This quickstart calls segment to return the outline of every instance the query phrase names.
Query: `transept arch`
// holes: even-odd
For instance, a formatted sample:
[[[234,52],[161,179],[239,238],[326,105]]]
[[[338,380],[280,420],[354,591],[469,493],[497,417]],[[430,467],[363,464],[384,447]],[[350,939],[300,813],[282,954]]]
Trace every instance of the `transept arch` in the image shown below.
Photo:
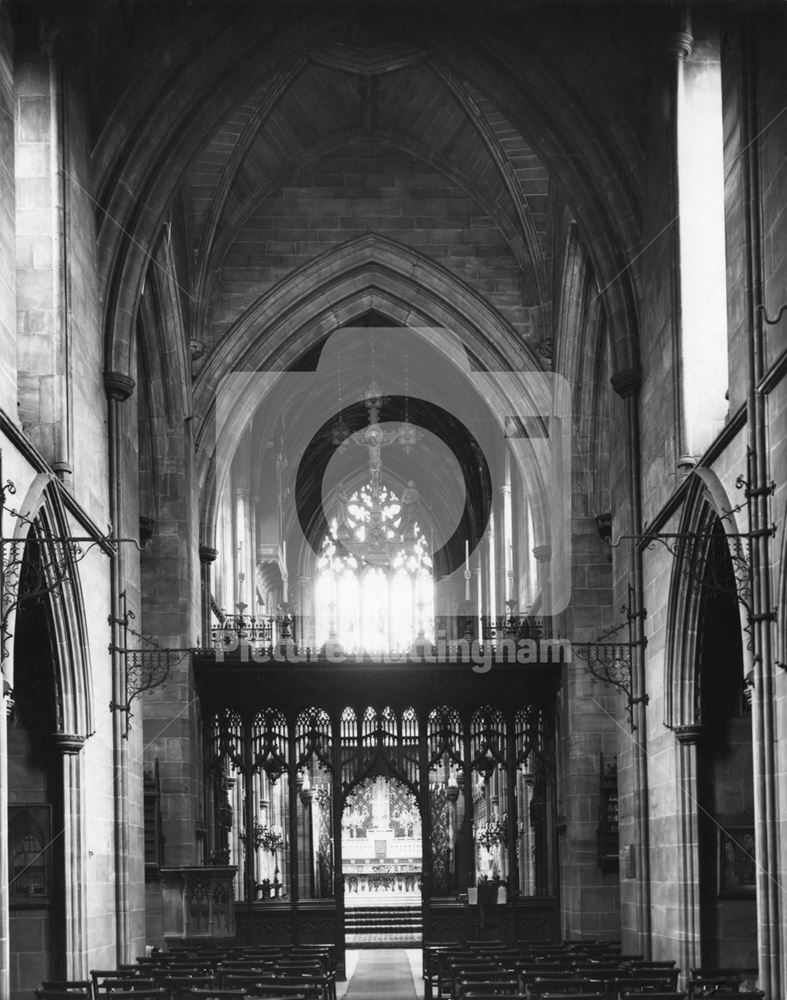
[[[384,314],[404,328],[446,329],[458,333],[458,340],[445,343],[447,368],[468,369],[471,359],[494,380],[495,370],[541,371],[540,362],[517,337],[508,324],[466,285],[423,256],[387,238],[372,234],[352,241],[300,270],[253,305],[227,334],[199,376],[195,388],[197,467],[201,498],[200,528],[205,544],[212,544],[216,499],[239,438],[260,401],[261,386],[267,391],[274,380],[269,369],[283,370],[327,334],[348,325],[371,309]],[[210,439],[215,412],[215,394],[223,374],[232,371],[253,372],[268,371],[269,377],[260,380],[251,373],[243,383],[247,391],[233,397],[232,411],[215,431],[215,442]],[[536,478],[530,483],[537,541],[547,523],[545,485]],[[265,337],[255,334],[264,323]]]

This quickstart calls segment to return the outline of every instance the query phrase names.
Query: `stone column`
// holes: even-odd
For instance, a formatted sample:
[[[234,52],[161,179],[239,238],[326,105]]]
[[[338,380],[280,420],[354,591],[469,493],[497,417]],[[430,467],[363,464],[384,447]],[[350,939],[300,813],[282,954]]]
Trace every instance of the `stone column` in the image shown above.
[[[235,605],[243,603],[250,609],[251,603],[250,587],[254,585],[254,580],[248,581],[249,547],[249,539],[247,535],[249,492],[247,486],[237,486],[234,492],[234,505],[235,543],[234,564]]]
[[[511,487],[509,483],[504,483],[498,489],[498,498],[495,521],[496,529],[496,570],[498,614],[505,615],[509,610],[505,603],[511,598],[512,586],[511,541]]]
[[[495,625],[495,617],[497,613],[497,600],[495,546],[495,523],[494,512],[492,512],[487,529],[484,534],[483,545],[484,560],[483,589],[483,596],[482,615],[486,615],[493,629]],[[484,636],[480,635],[478,640],[482,640]]]
[[[471,593],[475,602],[475,629],[476,633],[475,638],[482,643],[483,632],[482,627],[482,619],[484,604],[484,597],[482,567],[482,547],[479,545],[476,564],[472,572],[475,578],[471,589]],[[459,628],[459,638],[461,638],[465,623],[462,621]],[[471,598],[471,605],[470,610],[472,615],[473,610]]]
[[[63,790],[63,851],[67,867],[67,876],[65,882],[65,941],[66,975],[68,979],[85,980],[89,974],[87,958],[87,934],[88,912],[87,908],[85,815],[83,790],[84,786],[84,763],[81,751],[85,741],[85,736],[59,733],[53,736],[54,745],[62,760]]]
[[[294,638],[300,647],[309,646],[314,647],[316,641],[314,632],[315,628],[313,601],[313,590],[311,578],[305,575],[299,575],[297,579],[298,593],[298,604],[299,624]]]
[[[11,687],[5,679],[4,675],[0,674],[0,682],[2,686],[0,710],[0,846],[0,884],[4,891],[0,893],[0,996],[10,996],[10,925],[9,898],[6,888],[9,883],[8,849],[8,727],[14,704]]]
[[[541,544],[533,547],[532,551],[537,563],[537,589],[541,596],[540,613],[545,617],[551,615],[552,611],[551,590],[551,576],[550,569],[552,549],[550,544]]]
[[[703,733],[702,724],[677,726],[674,730],[677,742],[677,762],[679,829],[679,866],[678,879],[680,906],[680,932],[681,952],[678,963],[685,981],[690,974],[690,968],[701,965],[701,951],[699,840],[697,802],[697,745]]]
[[[9,4],[0,2],[0,284],[5,290],[0,297],[0,399],[18,400],[17,371],[17,355],[16,234],[17,230],[15,170],[15,129],[16,99],[14,73],[14,45]]]
[[[126,546],[120,544],[112,558],[111,583],[112,647],[112,694],[113,759],[115,894],[116,934],[116,960],[118,964],[129,961],[128,951],[130,931],[129,917],[130,899],[128,789],[128,742],[126,738],[126,713],[121,707],[127,702],[125,656],[117,651],[123,644],[123,634],[119,621],[121,611],[120,596],[126,585]],[[131,377],[120,372],[105,372],[104,381],[108,404],[109,481],[110,491],[110,515],[117,534],[124,537],[124,477],[122,473],[123,461],[122,405],[131,395],[136,384]]]
[[[68,262],[68,232],[66,221],[68,211],[66,179],[68,168],[66,161],[67,150],[65,62],[68,57],[68,41],[62,26],[54,19],[48,19],[40,30],[40,41],[49,63],[49,163],[52,270],[51,302],[54,369],[51,374],[50,388],[41,392],[51,393],[54,411],[53,428],[53,451],[50,458],[54,472],[69,488],[72,482],[73,408],[71,386],[72,376]]]
[[[199,546],[201,597],[202,645],[208,648],[211,644],[211,614],[212,578],[211,567],[218,555],[218,550],[208,546]]]

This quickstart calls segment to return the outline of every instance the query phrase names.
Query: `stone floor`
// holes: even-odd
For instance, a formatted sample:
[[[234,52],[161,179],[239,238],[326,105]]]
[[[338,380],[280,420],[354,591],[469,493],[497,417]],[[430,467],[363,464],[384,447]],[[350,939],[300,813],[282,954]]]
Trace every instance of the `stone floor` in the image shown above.
[[[381,949],[347,950],[346,955],[347,982],[337,984],[337,996],[349,1000],[423,1000],[422,958],[421,949],[395,949]]]

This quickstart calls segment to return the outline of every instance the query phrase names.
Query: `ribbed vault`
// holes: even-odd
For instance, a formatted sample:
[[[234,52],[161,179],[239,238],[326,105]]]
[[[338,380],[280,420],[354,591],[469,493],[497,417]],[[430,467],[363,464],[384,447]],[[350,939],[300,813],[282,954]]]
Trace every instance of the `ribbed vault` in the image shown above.
[[[192,321],[191,333],[209,348],[266,290],[253,280],[241,288],[235,280],[239,268],[262,273],[269,258],[283,257],[269,286],[340,241],[343,217],[362,227],[365,211],[364,149],[397,150],[407,163],[394,178],[386,200],[406,189],[402,207],[384,220],[372,210],[368,229],[393,239],[436,230],[424,252],[458,274],[510,322],[532,349],[550,336],[550,215],[563,203],[575,214],[600,285],[611,334],[613,369],[636,366],[636,314],[626,253],[636,244],[638,211],[625,158],[635,148],[595,124],[605,109],[589,107],[556,73],[536,39],[526,39],[528,58],[509,58],[506,31],[492,19],[476,19],[466,9],[449,23],[428,10],[411,26],[381,10],[365,21],[333,13],[288,16],[282,7],[269,20],[242,4],[223,12],[213,6],[178,27],[177,39],[165,38],[166,60],[152,60],[107,122],[94,154],[102,219],[101,233],[108,369],[129,369],[136,304],[147,265],[146,253],[161,222],[185,211],[182,230],[188,243],[189,282],[182,287]],[[311,163],[318,172],[333,155],[332,196],[345,195],[333,236],[325,226],[318,241],[305,238],[303,227],[288,230],[286,207],[293,191],[314,190],[300,184]],[[442,201],[464,203],[456,230],[428,223],[446,218],[442,205],[429,205],[429,191],[439,190]],[[461,250],[481,261],[489,244],[489,270],[471,274]]]

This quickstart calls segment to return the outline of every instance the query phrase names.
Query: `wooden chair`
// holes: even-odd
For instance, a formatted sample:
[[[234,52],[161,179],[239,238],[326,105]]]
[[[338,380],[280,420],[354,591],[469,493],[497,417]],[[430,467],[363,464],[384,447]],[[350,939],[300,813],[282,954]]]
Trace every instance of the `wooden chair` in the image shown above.
[[[277,975],[274,980],[282,986],[295,987],[299,990],[315,1000],[328,1000],[328,983],[324,981],[324,977],[301,975]]]
[[[62,989],[46,986],[34,990],[34,995],[37,1000],[92,1000],[92,993],[89,985],[84,989],[74,989],[70,988]]]
[[[140,976],[134,976],[126,975],[121,977],[115,969],[114,975],[101,977],[98,983],[94,978],[94,995],[97,999],[110,993],[123,992],[136,992],[155,989],[159,986],[153,978],[147,978]]]
[[[324,986],[326,1000],[336,1000],[336,990],[335,975],[331,972],[326,971],[324,964],[319,961],[292,959],[275,962],[274,973],[278,976],[303,976],[315,982],[319,982]]]
[[[765,992],[761,990],[751,990],[747,989],[745,992],[741,992],[737,989],[733,990],[724,989],[720,989],[708,995],[715,1000],[744,1000],[764,1000],[765,996]]]
[[[693,969],[687,983],[687,990],[690,1000],[709,995],[712,996],[722,990],[732,993],[736,993],[740,990],[741,976],[733,970],[729,969],[710,971],[701,975],[699,970]]]
[[[297,992],[289,993],[276,992],[272,993],[262,992],[255,992],[254,988],[248,992],[248,997],[253,998],[261,997],[265,1000],[307,1000],[306,994]]]
[[[561,992],[559,993],[546,993],[541,996],[539,1000],[599,1000],[600,997],[606,997],[605,993],[592,992],[588,993],[571,993]]]
[[[425,944],[422,950],[422,968],[424,984],[424,1000],[432,1000],[433,994],[438,984],[440,971],[440,958],[447,953],[459,954],[462,948],[461,942],[451,941]]]
[[[267,974],[253,988],[255,997],[259,995],[265,996],[273,992],[279,992],[283,994],[297,993],[304,994],[308,1000],[321,1000],[324,996],[323,987],[318,983],[310,982],[298,977],[278,976]]]
[[[91,992],[92,984],[90,980],[68,980],[56,981],[44,980],[41,984],[41,989],[46,991],[63,992],[79,995],[86,991]]]
[[[479,992],[499,996],[503,995],[507,996],[516,995],[519,991],[519,984],[518,979],[504,978],[467,979],[463,978],[458,980],[454,996],[455,1000],[462,1000]]]
[[[583,994],[593,996],[603,996],[606,992],[606,984],[599,981],[579,978],[566,978],[536,977],[532,984],[529,984],[529,991],[533,996],[556,995],[572,995]]]
[[[648,1000],[686,1000],[687,996],[685,992],[638,991],[633,991],[623,994],[621,1000],[643,1000],[644,997]]]
[[[226,989],[215,987],[200,988],[196,987],[189,990],[187,996],[194,998],[202,998],[202,1000],[242,1000],[248,996],[247,992],[244,988],[236,989]]]
[[[455,996],[457,981],[461,978],[465,978],[480,974],[481,978],[489,978],[500,970],[500,964],[492,960],[462,957],[458,958],[452,957],[445,963],[446,967],[438,982],[438,998]]]
[[[261,981],[270,970],[263,971],[229,972],[222,974],[220,984],[222,988],[233,989],[243,988],[248,989]]]
[[[610,985],[610,993],[613,998],[617,998],[628,992],[646,992],[650,991],[675,992],[677,981],[677,971],[673,977],[619,977],[613,980]]]
[[[495,992],[479,992],[474,990],[465,994],[465,1000],[498,1000],[499,996],[504,996],[506,1000],[533,1000],[527,993],[517,993],[503,994]]]
[[[104,995],[112,998],[112,1000],[169,1000],[169,995],[165,989],[156,988],[150,989],[126,991],[126,990],[113,991]]]
[[[212,974],[191,976],[178,976],[166,975],[158,984],[167,990],[171,1000],[180,1000],[188,995],[190,990],[196,988],[210,989],[220,985]]]

